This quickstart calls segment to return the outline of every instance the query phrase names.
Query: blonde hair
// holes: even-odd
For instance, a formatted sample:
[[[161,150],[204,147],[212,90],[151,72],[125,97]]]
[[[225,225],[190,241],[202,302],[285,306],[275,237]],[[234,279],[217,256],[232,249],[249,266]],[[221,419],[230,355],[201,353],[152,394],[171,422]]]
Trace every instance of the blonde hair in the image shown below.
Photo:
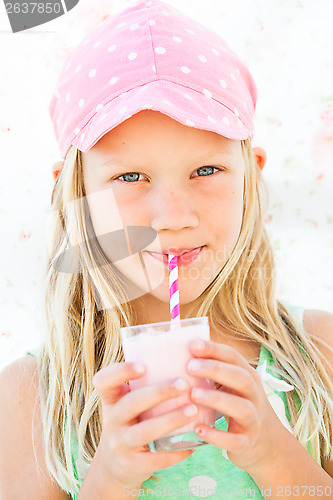
[[[90,465],[99,442],[102,428],[100,399],[92,384],[93,374],[111,363],[124,361],[120,338],[120,327],[134,324],[135,312],[126,298],[122,281],[113,265],[108,262],[95,238],[86,203],[80,151],[72,146],[67,155],[63,169],[55,184],[52,196],[52,208],[55,214],[50,258],[45,279],[45,310],[46,338],[38,359],[41,407],[47,467],[58,484],[66,491],[77,493],[81,484],[76,477],[72,459],[71,432],[76,439],[80,459]],[[329,395],[333,393],[332,383],[321,360],[321,355],[308,334],[298,330],[289,312],[276,297],[275,267],[270,243],[262,219],[260,172],[254,161],[251,143],[247,140],[241,143],[246,166],[245,175],[243,223],[237,243],[228,261],[210,285],[194,304],[198,316],[208,316],[212,325],[233,332],[238,338],[251,339],[265,346],[273,357],[275,370],[285,380],[295,386],[301,407],[298,411],[292,392],[287,395],[293,433],[303,446],[311,445],[314,458],[320,462],[320,454],[332,458],[333,404]],[[78,250],[72,253],[71,269],[78,272],[58,272],[54,264],[66,247],[69,233],[73,247]]]

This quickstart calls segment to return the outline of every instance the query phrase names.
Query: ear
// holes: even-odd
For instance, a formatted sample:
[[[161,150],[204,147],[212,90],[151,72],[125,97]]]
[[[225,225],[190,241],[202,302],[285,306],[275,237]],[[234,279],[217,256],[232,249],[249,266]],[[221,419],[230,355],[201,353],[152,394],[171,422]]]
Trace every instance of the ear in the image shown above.
[[[56,180],[59,174],[63,167],[64,163],[64,161],[61,161],[54,163],[52,167],[52,172],[54,180]]]
[[[254,147],[253,150],[254,157],[257,165],[262,171],[266,163],[267,155],[264,149],[260,147]]]

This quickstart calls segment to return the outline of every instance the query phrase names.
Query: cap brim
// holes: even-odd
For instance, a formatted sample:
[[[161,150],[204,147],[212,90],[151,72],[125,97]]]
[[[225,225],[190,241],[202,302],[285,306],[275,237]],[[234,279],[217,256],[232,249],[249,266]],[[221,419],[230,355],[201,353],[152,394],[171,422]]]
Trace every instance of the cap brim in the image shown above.
[[[172,82],[159,80],[147,83],[126,92],[105,103],[101,103],[95,110],[95,112],[80,131],[66,147],[66,153],[71,143],[83,152],[87,152],[108,132],[138,112],[147,109],[159,111],[176,120],[183,125],[217,133],[227,138],[238,140],[246,139],[250,136],[250,132],[238,117],[236,113],[210,96]]]

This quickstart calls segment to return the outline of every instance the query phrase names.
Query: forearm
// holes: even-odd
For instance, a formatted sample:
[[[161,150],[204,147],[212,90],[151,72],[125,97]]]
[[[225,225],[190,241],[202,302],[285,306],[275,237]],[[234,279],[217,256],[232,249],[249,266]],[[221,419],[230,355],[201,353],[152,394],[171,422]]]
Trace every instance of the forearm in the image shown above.
[[[96,453],[81,487],[76,500],[90,500],[95,497],[99,500],[124,500],[130,490],[131,498],[132,499],[136,500],[139,494],[141,485],[121,485],[115,482],[109,474],[105,472],[105,468],[101,456],[100,448],[97,448]]]
[[[287,497],[299,497],[305,500],[312,500],[319,497],[326,498],[332,498],[333,492],[333,479],[325,471],[293,436],[285,434],[284,440],[281,441],[279,448],[268,458],[264,467],[260,467],[248,472],[256,483],[261,491],[265,499],[275,500],[280,500]]]

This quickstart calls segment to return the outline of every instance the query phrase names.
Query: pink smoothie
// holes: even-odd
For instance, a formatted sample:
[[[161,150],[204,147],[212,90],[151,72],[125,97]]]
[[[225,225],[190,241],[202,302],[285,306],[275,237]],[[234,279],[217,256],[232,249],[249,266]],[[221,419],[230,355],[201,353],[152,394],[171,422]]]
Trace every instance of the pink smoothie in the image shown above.
[[[187,379],[191,387],[195,386],[212,389],[215,385],[212,380],[202,378],[189,375],[186,369],[188,363],[192,357],[189,347],[190,342],[196,338],[210,341],[209,325],[192,325],[180,327],[172,325],[172,330],[159,332],[148,327],[146,331],[123,340],[124,355],[126,361],[135,362],[140,362],[146,366],[146,373],[138,379],[129,381],[131,390],[161,382],[170,379],[183,377]],[[140,420],[155,417],[192,402],[188,393],[161,403],[140,415]],[[199,412],[196,420],[172,432],[173,435],[193,431],[200,422],[214,427],[216,414],[216,410],[201,405],[197,405]]]

